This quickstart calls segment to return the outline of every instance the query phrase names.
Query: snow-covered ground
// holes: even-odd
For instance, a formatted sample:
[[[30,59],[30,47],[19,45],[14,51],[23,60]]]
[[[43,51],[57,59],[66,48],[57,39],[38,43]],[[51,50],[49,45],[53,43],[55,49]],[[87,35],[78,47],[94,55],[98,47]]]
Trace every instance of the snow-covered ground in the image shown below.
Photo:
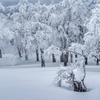
[[[52,65],[52,67],[40,68],[38,64],[33,65],[33,64],[30,65],[24,65],[8,67],[1,67],[0,70],[0,100],[100,100],[100,67],[98,66],[87,66],[87,75],[85,81],[86,86],[87,86],[90,91],[89,92],[81,93],[75,92],[68,90],[67,86],[63,82],[62,87],[56,87],[53,83],[54,78],[56,73],[59,69],[59,67],[56,67],[56,63],[54,68]],[[35,67],[36,66],[38,67]]]

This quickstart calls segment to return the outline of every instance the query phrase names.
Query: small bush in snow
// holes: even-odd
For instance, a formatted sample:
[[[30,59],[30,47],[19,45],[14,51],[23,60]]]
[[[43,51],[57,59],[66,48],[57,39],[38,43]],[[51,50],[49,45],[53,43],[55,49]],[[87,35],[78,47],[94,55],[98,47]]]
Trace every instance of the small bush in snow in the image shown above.
[[[63,80],[67,81],[65,82],[72,86],[74,91],[82,92],[86,92],[87,91],[86,87],[84,83],[85,75],[86,77],[85,68],[84,59],[82,58],[81,60],[81,58],[77,60],[78,61],[74,63],[70,66],[72,67],[68,67],[66,68],[62,66],[61,68],[57,73],[57,75],[55,79],[55,84],[56,82],[57,86],[61,87],[61,83]]]

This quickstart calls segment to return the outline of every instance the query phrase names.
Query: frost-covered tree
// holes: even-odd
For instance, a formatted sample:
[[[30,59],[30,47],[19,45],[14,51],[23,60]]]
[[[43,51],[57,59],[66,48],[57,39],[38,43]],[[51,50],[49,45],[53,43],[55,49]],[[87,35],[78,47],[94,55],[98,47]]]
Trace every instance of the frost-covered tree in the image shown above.
[[[29,36],[31,35],[31,26],[29,29],[30,24],[30,20],[29,22],[30,17],[30,15],[29,17],[31,11],[29,9],[29,5],[31,9],[32,7],[30,3],[29,4],[27,0],[22,0],[15,6],[13,6],[8,9],[11,10],[12,13],[10,14],[9,12],[8,15],[9,25],[8,25],[13,32],[15,33],[14,36],[14,44],[18,51],[19,56],[21,59],[23,51],[25,55],[25,59],[27,60],[28,59],[28,55],[27,53],[29,49],[30,48],[26,48],[29,47],[30,43],[31,43],[30,40]]]
[[[96,3],[99,3],[95,0],[63,0],[56,4],[53,3],[49,5],[43,4],[39,2],[38,2],[34,4],[28,2],[28,0],[20,0],[18,4],[12,6],[6,7],[2,7],[4,6],[0,5],[1,8],[0,12],[1,12],[7,16],[8,24],[7,22],[7,27],[9,27],[10,31],[15,33],[13,38],[14,44],[17,49],[18,54],[20,58],[24,55],[25,59],[28,59],[28,57],[30,54],[35,52],[36,54],[36,60],[39,61],[39,52],[40,50],[42,54],[46,48],[52,47],[52,45],[59,48],[59,49],[62,53],[60,58],[62,63],[63,61],[65,66],[68,65],[69,58],[72,58],[73,55],[68,52],[68,50],[72,43],[75,43],[84,44],[84,42],[83,38],[86,31],[86,27],[83,23],[87,20],[86,19],[90,18],[91,14],[91,9],[93,9],[95,7]],[[55,55],[52,51],[52,58],[55,58]]]
[[[88,31],[85,35],[84,40],[85,40],[85,44],[86,52],[90,55],[96,58],[97,60],[97,64],[98,66],[99,62],[100,57],[99,59],[100,56],[100,4],[99,4],[97,5],[96,5],[94,9],[92,11],[92,15],[88,21],[87,21],[86,25],[88,29]]]
[[[71,63],[75,62],[78,56],[77,54],[80,53],[78,54],[82,54],[85,60],[85,65],[89,64],[88,63],[88,55],[85,48],[85,45],[84,45],[77,43],[72,43],[68,50],[69,50],[69,51],[72,56],[70,57],[70,61]]]
[[[45,59],[44,54],[44,49],[45,49],[49,48],[47,47],[50,46],[51,42],[51,37],[52,31],[51,27],[47,26],[48,25],[42,24],[40,23],[38,27],[39,28],[36,34],[34,35],[36,39],[38,44],[37,44],[41,52],[41,66],[44,67],[45,67],[45,60],[44,57]]]
[[[11,42],[10,41],[13,37],[13,33],[9,28],[8,26],[7,28],[7,20],[5,15],[1,13],[0,14],[0,58],[2,58],[2,52],[3,48],[7,45],[7,43]]]
[[[52,56],[52,62],[56,62],[56,57],[54,56],[60,56],[61,55],[61,51],[60,51],[59,47],[55,46],[56,45],[52,45],[45,50],[45,55]]]
[[[66,52],[71,44],[72,43],[74,42],[75,43],[77,42],[83,44],[83,39],[85,31],[84,21],[86,20],[86,16],[87,10],[85,3],[84,4],[83,0],[70,0],[72,1],[68,0],[64,0],[59,3],[54,5],[50,5],[49,10],[50,8],[49,24],[51,26],[52,26],[55,33],[55,38],[56,39],[52,39],[55,40],[59,43],[58,44],[55,42],[57,46],[61,49],[62,53],[61,58],[62,63],[64,60],[64,64],[66,67],[68,60],[68,52]],[[56,34],[60,34],[58,35],[56,35]]]
[[[86,76],[85,66],[84,57],[83,58],[81,54],[81,56],[79,55],[81,57],[77,58],[77,61],[73,64],[72,65],[72,66],[65,68],[62,67],[58,72],[56,77],[54,81],[57,85],[57,86],[61,87],[63,79],[64,81],[65,79],[65,82],[71,86],[74,91],[82,92],[86,92],[87,90],[87,89],[84,83],[84,80]]]

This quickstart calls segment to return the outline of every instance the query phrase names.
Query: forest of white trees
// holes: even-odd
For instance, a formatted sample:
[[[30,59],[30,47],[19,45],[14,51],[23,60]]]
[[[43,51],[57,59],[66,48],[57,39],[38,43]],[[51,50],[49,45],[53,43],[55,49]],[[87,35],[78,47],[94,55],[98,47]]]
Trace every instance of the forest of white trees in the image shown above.
[[[17,50],[17,51],[19,58],[20,58],[24,57],[27,61],[29,59],[28,55],[31,53],[36,53],[36,60],[38,61],[40,60],[39,55],[40,52],[41,54],[41,60],[42,62],[41,67],[45,66],[45,55],[47,54],[52,55],[52,61],[56,63],[56,59],[55,55],[60,55],[60,59],[62,63],[63,61],[65,66],[66,66],[68,61],[69,55],[70,57],[70,62],[73,62],[73,58],[79,56],[75,53],[79,53],[84,55],[85,59],[85,63],[88,64],[88,57],[94,57],[96,60],[96,64],[99,65],[100,47],[100,5],[98,1],[96,0],[64,0],[58,3],[54,4],[52,3],[48,5],[42,3],[38,1],[37,3],[33,4],[29,2],[27,1],[29,0],[20,0],[18,4],[10,6],[4,7],[1,3],[0,6],[0,54],[0,58],[4,57],[2,56],[4,50],[9,43],[13,45]]]
[[[7,46],[11,45],[11,49],[15,49],[16,50],[18,59],[20,59],[29,60],[30,54],[36,56],[36,60],[34,61],[40,61],[41,63],[41,67],[45,67],[46,65],[46,59],[47,55],[52,57],[52,62],[54,63],[58,60],[56,59],[59,55],[59,59],[61,63],[65,66],[69,66],[69,65],[73,66],[71,68],[67,67],[67,69],[62,69],[58,72],[58,76],[56,77],[56,81],[60,87],[61,85],[61,81],[66,78],[69,84],[70,83],[74,87],[74,91],[82,92],[86,92],[88,90],[87,89],[84,83],[85,75],[86,77],[85,65],[89,64],[90,57],[94,59],[96,65],[99,65],[100,59],[100,4],[99,0],[63,0],[58,3],[44,4],[43,4],[39,1],[34,4],[27,1],[29,0],[20,0],[19,3],[11,6],[4,6],[0,3],[0,59],[3,59],[3,56],[7,50]],[[67,74],[65,78],[64,73],[68,73]]]

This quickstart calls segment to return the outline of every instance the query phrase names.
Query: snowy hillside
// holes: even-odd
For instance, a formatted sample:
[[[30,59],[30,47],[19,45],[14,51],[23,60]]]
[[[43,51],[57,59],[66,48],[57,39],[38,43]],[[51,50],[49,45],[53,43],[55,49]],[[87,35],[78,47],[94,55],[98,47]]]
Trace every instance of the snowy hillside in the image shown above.
[[[57,70],[59,70],[59,67],[54,67],[56,66],[44,68],[41,69],[40,67],[36,68],[33,68],[36,66],[32,65],[33,66],[35,66],[31,68],[28,68],[32,66],[28,65],[27,64],[27,68],[25,65],[25,68],[22,68],[24,66],[20,66],[21,68],[17,68],[18,66],[11,68],[6,68],[0,69],[0,100],[67,100],[65,99],[72,100],[99,100],[100,98],[100,79],[97,77],[100,77],[100,68],[97,67],[99,66],[87,66],[87,76],[85,80],[86,86],[87,86],[89,91],[85,93],[80,93],[71,91],[67,86],[67,85],[64,81],[62,87],[58,87],[53,84],[54,77],[56,74]]]

